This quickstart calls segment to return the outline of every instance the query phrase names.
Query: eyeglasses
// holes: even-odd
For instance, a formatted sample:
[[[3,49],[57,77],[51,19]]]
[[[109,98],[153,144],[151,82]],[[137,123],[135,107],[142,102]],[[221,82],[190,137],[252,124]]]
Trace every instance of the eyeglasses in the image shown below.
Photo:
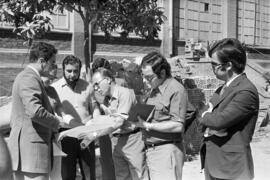
[[[147,80],[148,82],[152,82],[152,80],[157,76],[154,74],[150,75],[143,75],[143,78]]]
[[[100,83],[104,80],[106,79],[104,78],[99,81],[93,84],[95,85],[93,85],[94,91],[98,91],[100,88]]]
[[[211,65],[214,67],[222,66],[226,64],[227,63],[219,63],[212,61],[211,60]]]

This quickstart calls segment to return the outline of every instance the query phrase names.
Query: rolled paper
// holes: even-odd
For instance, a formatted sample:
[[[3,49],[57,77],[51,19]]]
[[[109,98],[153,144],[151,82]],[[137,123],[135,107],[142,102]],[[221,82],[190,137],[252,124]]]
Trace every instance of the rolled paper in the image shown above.
[[[86,149],[92,141],[88,139],[83,139],[83,140],[80,144],[81,149]]]

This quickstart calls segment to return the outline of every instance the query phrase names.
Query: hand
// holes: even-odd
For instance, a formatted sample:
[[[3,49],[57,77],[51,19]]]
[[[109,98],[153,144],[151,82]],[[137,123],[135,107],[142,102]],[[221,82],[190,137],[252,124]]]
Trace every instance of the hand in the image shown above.
[[[212,112],[213,108],[213,105],[210,101],[208,104],[209,107],[207,111]]]
[[[84,125],[88,125],[92,123],[93,117],[94,116],[90,115],[89,116],[82,120],[82,122]]]
[[[202,113],[201,117],[203,118],[206,113],[211,113],[213,109],[213,106],[211,102],[209,102],[208,105],[208,109],[204,112]]]
[[[59,122],[59,124],[58,128],[62,128],[69,127],[69,126],[62,117],[56,115],[57,118]]]
[[[68,114],[66,114],[61,117],[63,117],[63,121],[67,124],[70,124],[70,121],[74,120],[74,117]]]
[[[152,129],[153,128],[153,124],[151,123],[146,122],[139,116],[137,116],[138,122],[134,123],[136,124],[136,128],[137,127],[144,129],[148,131]]]
[[[83,140],[80,144],[81,148],[84,149],[92,142],[98,138],[97,133],[95,132],[91,133],[81,133],[78,137],[78,139],[83,139]]]
[[[103,104],[100,104],[100,108],[104,111],[105,115],[111,114],[112,113],[110,109]]]
[[[85,126],[90,126],[93,122],[90,120],[86,122]]]
[[[123,126],[122,124],[121,129],[126,130],[131,130],[131,131],[135,130],[136,126],[136,123],[128,121],[124,121]]]

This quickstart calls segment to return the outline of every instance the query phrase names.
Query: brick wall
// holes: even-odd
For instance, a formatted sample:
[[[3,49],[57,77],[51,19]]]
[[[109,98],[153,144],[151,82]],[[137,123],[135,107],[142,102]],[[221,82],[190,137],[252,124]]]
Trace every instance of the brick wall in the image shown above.
[[[200,61],[196,61],[188,60],[180,57],[178,58],[174,58],[173,60],[169,60],[172,68],[172,72],[173,76],[176,76],[183,80],[185,86],[187,90],[188,94],[189,101],[198,109],[208,102],[214,92],[223,82],[217,79],[213,73],[212,68],[210,62],[206,59],[201,59]],[[186,149],[188,154],[194,154],[198,153],[202,136],[201,129],[199,126],[197,121],[194,121],[191,125],[187,131],[184,136]]]

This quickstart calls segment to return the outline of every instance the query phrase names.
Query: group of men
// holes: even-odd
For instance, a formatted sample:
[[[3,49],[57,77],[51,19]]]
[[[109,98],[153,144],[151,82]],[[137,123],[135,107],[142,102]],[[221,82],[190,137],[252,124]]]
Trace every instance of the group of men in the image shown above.
[[[55,63],[55,56],[57,51],[52,45],[45,43],[37,43],[30,49],[30,63],[16,78],[13,85],[12,98],[11,129],[9,141],[9,146],[11,150],[12,167],[15,180],[28,179],[49,179],[49,174],[52,168],[52,142],[55,134],[77,126],[86,124],[86,120],[97,117],[101,114],[121,114],[115,117],[115,123],[109,134],[100,132],[89,133],[80,138],[91,140],[99,138],[103,179],[130,180],[148,179],[153,180],[182,180],[182,170],[185,152],[183,144],[183,135],[185,127],[185,118],[188,101],[187,93],[183,85],[172,77],[170,64],[160,53],[154,52],[149,53],[143,58],[140,66],[143,80],[150,89],[143,102],[139,102],[133,90],[118,82],[105,60],[99,67],[94,68],[91,83],[80,78],[81,62],[77,57],[71,55],[64,58],[62,65],[63,71],[63,77],[52,84],[55,92],[45,87],[41,77],[52,77],[50,73]],[[203,125],[204,135],[201,151],[202,166],[205,170],[205,180],[220,180],[224,179],[239,180],[251,180],[254,176],[250,144],[258,114],[259,104],[258,92],[253,84],[249,81],[244,72],[246,61],[245,50],[237,39],[227,38],[214,43],[209,52],[213,71],[217,78],[225,82],[223,86],[216,90],[208,105],[204,110],[199,111],[198,120]],[[62,157],[61,166],[61,173],[63,180],[76,179],[77,162],[83,177],[95,179],[95,146],[92,142],[87,149],[80,149],[80,140],[66,136],[61,142],[63,151],[68,156]],[[143,103],[156,106],[152,118],[147,122],[139,116],[135,119],[125,118],[136,103]]]

